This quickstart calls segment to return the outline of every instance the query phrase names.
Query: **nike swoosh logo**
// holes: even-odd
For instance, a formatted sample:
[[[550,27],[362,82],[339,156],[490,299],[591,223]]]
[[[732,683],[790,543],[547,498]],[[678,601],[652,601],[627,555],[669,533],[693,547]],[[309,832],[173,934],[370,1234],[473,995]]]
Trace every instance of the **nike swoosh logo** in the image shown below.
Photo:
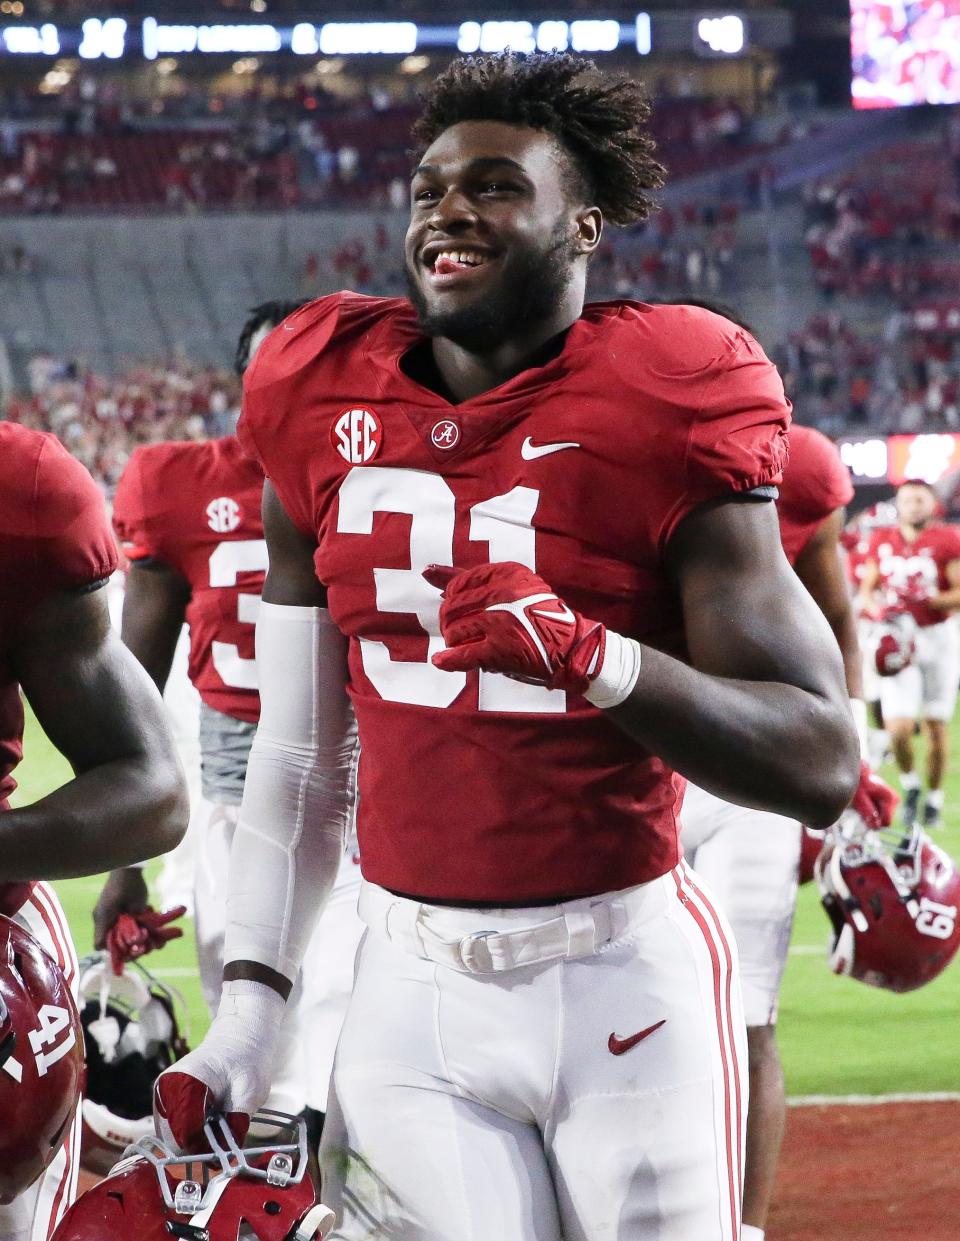
[[[614,1055],[621,1055],[630,1050],[665,1024],[666,1019],[662,1019],[656,1023],[634,1035],[622,1040],[617,1038],[612,1032],[608,1041],[608,1050]]]
[[[575,623],[575,617],[572,611],[565,605],[561,604],[563,612],[547,612],[539,610],[535,608],[531,609],[532,614],[549,620],[558,621],[571,624]]]
[[[565,449],[579,448],[580,444],[576,442],[563,442],[541,445],[534,445],[530,436],[524,439],[521,448],[521,455],[523,459],[528,461],[537,459]]]

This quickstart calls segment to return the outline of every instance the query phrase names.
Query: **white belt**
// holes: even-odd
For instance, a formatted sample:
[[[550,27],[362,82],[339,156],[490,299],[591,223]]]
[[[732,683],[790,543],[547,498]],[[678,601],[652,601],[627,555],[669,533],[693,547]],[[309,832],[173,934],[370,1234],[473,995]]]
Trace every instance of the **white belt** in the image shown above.
[[[560,959],[574,959],[593,955],[598,949],[622,936],[628,928],[657,915],[666,907],[670,874],[632,889],[540,908],[493,910],[450,908],[399,897],[369,882],[362,882],[358,908],[360,918],[369,928],[411,954],[463,972],[487,974]]]

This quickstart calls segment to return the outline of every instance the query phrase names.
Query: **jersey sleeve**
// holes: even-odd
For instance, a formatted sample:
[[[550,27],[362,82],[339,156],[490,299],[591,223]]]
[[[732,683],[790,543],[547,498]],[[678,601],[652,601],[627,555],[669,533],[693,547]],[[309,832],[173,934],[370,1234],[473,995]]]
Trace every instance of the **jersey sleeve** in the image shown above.
[[[291,521],[303,533],[315,539],[316,531],[307,471],[302,469],[303,454],[309,445],[295,442],[296,427],[303,427],[304,419],[295,417],[303,388],[303,376],[314,371],[334,333],[339,319],[342,295],[335,294],[307,304],[296,311],[264,339],[244,376],[242,410],[236,434],[246,455],[259,463]]]
[[[114,498],[113,515],[113,526],[124,554],[131,561],[143,560],[157,555],[157,548],[150,526],[144,495],[143,458],[139,450],[134,450],[120,478]]]
[[[821,521],[838,509],[846,506],[853,498],[854,490],[848,469],[842,461],[836,445],[823,434],[811,428],[797,426],[792,430],[790,461],[784,480],[784,493],[790,490],[793,480],[797,483],[794,505],[800,515],[810,523]]]
[[[118,566],[117,546],[109,525],[104,496],[86,469],[51,436],[46,439],[39,455],[34,493],[35,567],[35,593],[39,594],[92,585],[110,577]]]
[[[687,436],[684,464],[684,486],[664,518],[660,532],[660,545],[664,547],[684,517],[706,501],[775,487],[781,482],[788,455],[787,433],[790,421],[791,406],[784,393],[779,374],[752,336],[742,331],[736,334],[731,348],[718,359],[703,378]]]

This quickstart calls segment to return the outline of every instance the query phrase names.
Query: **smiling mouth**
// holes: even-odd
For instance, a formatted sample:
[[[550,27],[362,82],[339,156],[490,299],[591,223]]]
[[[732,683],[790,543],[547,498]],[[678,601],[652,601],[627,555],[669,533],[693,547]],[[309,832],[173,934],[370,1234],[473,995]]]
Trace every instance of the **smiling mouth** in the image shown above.
[[[470,274],[487,265],[491,260],[491,256],[480,251],[466,247],[449,247],[424,257],[423,261],[426,268],[434,280],[444,280]]]

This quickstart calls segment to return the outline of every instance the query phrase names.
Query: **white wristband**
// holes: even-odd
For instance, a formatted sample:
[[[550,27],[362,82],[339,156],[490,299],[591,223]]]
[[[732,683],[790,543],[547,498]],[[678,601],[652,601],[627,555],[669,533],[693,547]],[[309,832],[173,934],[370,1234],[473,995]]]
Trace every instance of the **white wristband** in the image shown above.
[[[856,698],[850,698],[850,706],[859,739],[861,758],[867,761],[869,756],[869,733],[866,701]]]
[[[641,648],[639,643],[608,629],[606,633],[604,656],[601,668],[584,695],[591,704],[602,709],[608,709],[622,704],[631,693],[639,677],[641,662]]]

